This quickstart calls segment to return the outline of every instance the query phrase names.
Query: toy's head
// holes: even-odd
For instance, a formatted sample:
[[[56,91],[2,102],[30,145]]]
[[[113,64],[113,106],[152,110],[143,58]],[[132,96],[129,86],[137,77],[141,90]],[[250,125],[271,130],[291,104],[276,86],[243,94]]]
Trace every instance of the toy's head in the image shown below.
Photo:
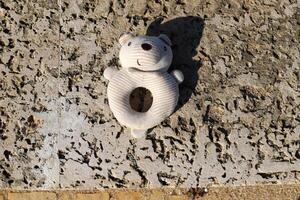
[[[171,48],[171,41],[166,35],[162,34],[157,37],[149,36],[139,36],[135,37],[130,33],[126,33],[120,37],[119,41],[122,46],[119,55],[120,62],[123,68],[133,68],[142,71],[167,71],[172,61],[173,56]]]

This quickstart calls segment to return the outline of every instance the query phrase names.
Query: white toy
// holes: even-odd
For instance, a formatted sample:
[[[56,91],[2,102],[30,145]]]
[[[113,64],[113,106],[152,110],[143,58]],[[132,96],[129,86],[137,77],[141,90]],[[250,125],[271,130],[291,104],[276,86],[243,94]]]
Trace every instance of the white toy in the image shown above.
[[[115,68],[107,68],[104,72],[104,77],[109,80],[107,92],[109,105],[116,119],[124,126],[131,128],[131,134],[137,138],[144,136],[147,130],[162,122],[165,118],[172,114],[177,104],[179,93],[178,84],[182,82],[184,78],[182,72],[178,70],[173,70],[170,75],[167,71],[172,61],[173,56],[171,48],[171,41],[166,35],[162,34],[157,37],[147,36],[139,36],[135,37],[130,33],[126,33],[120,37],[119,41],[122,46],[119,55],[120,59],[120,63],[123,69],[119,70]],[[132,109],[130,103],[130,95],[132,91],[138,87],[142,87],[147,89],[151,92],[153,99],[152,105],[148,111],[144,112],[138,112]]]

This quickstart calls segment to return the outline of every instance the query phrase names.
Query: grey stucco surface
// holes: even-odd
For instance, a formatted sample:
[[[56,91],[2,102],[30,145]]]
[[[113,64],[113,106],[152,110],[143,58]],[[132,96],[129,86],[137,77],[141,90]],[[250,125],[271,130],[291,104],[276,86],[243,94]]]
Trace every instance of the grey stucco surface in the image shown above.
[[[235,185],[262,183],[283,183],[300,182],[300,96],[299,47],[300,1],[205,1],[187,0],[173,1],[161,0],[149,1],[143,0],[79,1],[24,1],[2,0],[0,6],[0,186],[16,188],[109,188],[122,187],[131,188],[168,186],[173,187],[201,187],[214,184]],[[174,56],[172,68],[182,70],[186,79],[180,87],[180,99],[176,112],[159,125],[149,131],[146,137],[141,139],[132,138],[127,128],[120,126],[109,109],[106,94],[107,81],[103,78],[103,70],[107,67],[118,67],[119,35],[129,31],[138,34],[156,35],[164,32],[172,39]]]

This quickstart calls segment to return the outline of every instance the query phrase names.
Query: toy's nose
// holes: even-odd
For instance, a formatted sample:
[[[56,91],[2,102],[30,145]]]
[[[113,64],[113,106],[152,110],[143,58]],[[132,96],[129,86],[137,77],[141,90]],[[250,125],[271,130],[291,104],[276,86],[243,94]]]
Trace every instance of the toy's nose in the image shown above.
[[[141,46],[143,49],[144,50],[148,51],[149,50],[153,47],[151,45],[147,43],[143,43]]]

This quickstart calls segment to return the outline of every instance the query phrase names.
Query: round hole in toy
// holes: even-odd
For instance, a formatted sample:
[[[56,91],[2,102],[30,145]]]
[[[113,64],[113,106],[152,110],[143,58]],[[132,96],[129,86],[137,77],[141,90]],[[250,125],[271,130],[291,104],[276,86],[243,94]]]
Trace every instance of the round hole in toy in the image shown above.
[[[150,91],[147,89],[143,87],[138,87],[133,90],[130,95],[130,105],[132,109],[138,112],[147,112],[150,108],[152,105],[153,101],[153,97]]]

